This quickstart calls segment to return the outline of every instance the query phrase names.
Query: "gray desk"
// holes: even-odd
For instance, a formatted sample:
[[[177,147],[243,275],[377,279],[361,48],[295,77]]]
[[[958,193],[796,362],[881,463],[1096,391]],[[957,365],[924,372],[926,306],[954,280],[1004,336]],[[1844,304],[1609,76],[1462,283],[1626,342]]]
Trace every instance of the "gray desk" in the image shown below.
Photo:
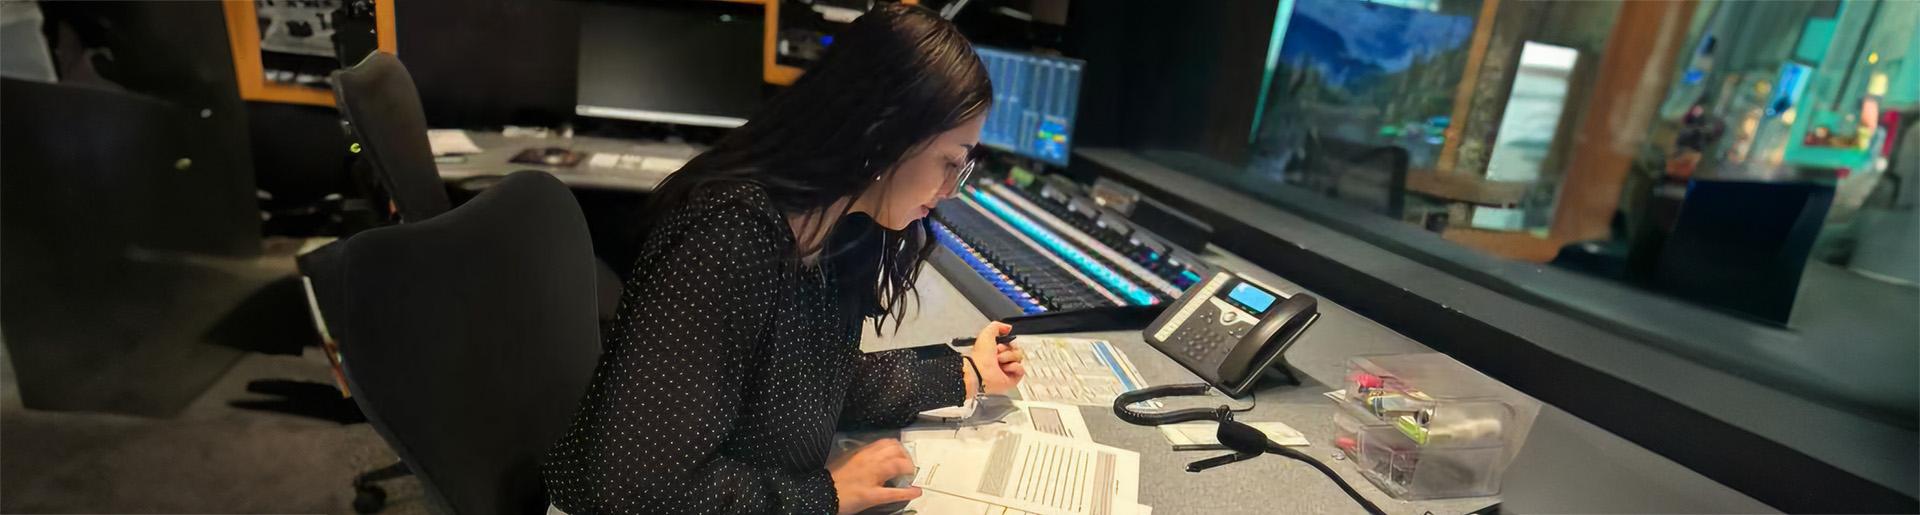
[[[1505,475],[1503,511],[1514,513],[1778,513],[1774,509],[1548,404],[1542,409],[1521,452]],[[1160,514],[1217,513],[1361,513],[1341,491],[1309,466],[1276,456],[1268,456],[1195,474],[1183,472],[1187,462],[1214,455],[1210,452],[1173,452],[1156,429],[1124,424],[1103,407],[1081,409],[1096,441],[1142,453],[1141,500]],[[1393,500],[1362,478],[1350,463],[1331,459],[1332,405],[1319,395],[1341,381],[1346,357],[1362,354],[1432,352],[1427,347],[1320,296],[1321,317],[1286,354],[1304,382],[1300,387],[1267,385],[1256,394],[1258,405],[1242,420],[1279,420],[1304,433],[1313,443],[1306,452],[1322,459],[1385,511],[1398,514],[1460,514],[1493,503],[1494,498],[1462,499],[1412,503]],[[975,333],[986,321],[944,277],[928,269],[917,284],[923,302],[899,330],[881,338],[869,329],[862,348],[869,351],[926,344]],[[1143,343],[1136,331],[1075,335],[1109,340],[1121,348],[1151,384],[1198,382],[1194,375]],[[1205,260],[1293,294],[1300,286],[1211,245],[1202,253]]]
[[[482,153],[465,155],[463,162],[438,164],[442,180],[456,180],[485,176],[501,176],[518,170],[540,170],[550,173],[572,187],[646,192],[652,190],[666,177],[666,173],[648,173],[590,166],[585,160],[572,167],[557,167],[510,162],[513,157],[527,148],[559,147],[591,153],[632,154],[682,160],[690,159],[704,149],[692,145],[654,141],[641,141],[581,136],[570,138],[509,137],[499,132],[483,131],[466,131],[473,142],[482,149]]]
[[[1173,452],[1157,428],[1129,425],[1116,418],[1108,408],[1081,408],[1095,441],[1141,453],[1140,502],[1153,507],[1156,514],[1214,513],[1300,513],[1331,514],[1364,512],[1336,486],[1310,466],[1277,456],[1267,456],[1198,473],[1184,472],[1188,462],[1224,453],[1220,451]],[[1321,302],[1321,318],[1286,355],[1301,374],[1302,386],[1266,385],[1256,393],[1257,405],[1238,419],[1249,421],[1282,421],[1303,433],[1314,443],[1305,450],[1334,469],[1389,514],[1458,514],[1494,504],[1496,497],[1419,502],[1396,501],[1373,486],[1348,462],[1332,458],[1337,452],[1329,443],[1335,430],[1332,421],[1335,406],[1321,394],[1336,387],[1344,373],[1345,358],[1356,354],[1430,352],[1423,346],[1331,302]],[[928,269],[919,284],[923,305],[896,333],[881,338],[870,329],[862,347],[868,351],[925,344],[976,333],[986,321],[944,278]],[[1145,343],[1137,330],[1069,335],[1109,340],[1122,350],[1151,384],[1197,383],[1201,380]],[[1290,293],[1301,291],[1297,285],[1267,273],[1216,249],[1209,249],[1204,258]],[[1169,408],[1207,406],[1205,398],[1170,401]]]

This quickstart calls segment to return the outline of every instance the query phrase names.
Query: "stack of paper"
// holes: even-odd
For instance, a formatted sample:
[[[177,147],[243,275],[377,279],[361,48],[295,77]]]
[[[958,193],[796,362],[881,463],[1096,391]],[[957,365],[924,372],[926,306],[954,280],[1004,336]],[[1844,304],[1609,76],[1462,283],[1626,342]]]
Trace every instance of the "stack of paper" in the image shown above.
[[[1106,341],[1055,337],[1021,337],[1014,342],[1025,354],[1026,378],[1018,384],[1021,399],[1036,401],[1046,401],[1091,406],[1109,406],[1119,394],[1148,386],[1125,355]]]
[[[988,441],[1005,431],[1018,430],[1040,432],[1068,438],[1092,441],[1085,422],[1077,406],[1053,403],[1013,400],[1014,411],[1001,419],[992,421],[966,420],[955,422],[925,422],[902,429],[900,440],[904,443],[933,439]]]
[[[1019,409],[999,421],[920,424],[903,430],[901,439],[913,457],[917,470],[912,484],[922,488],[923,495],[906,506],[920,514],[1054,514],[1119,515],[1151,513],[1149,508],[1138,504],[1139,455],[1132,451],[1093,443],[1078,406],[1039,402],[1013,401]]]
[[[940,504],[923,509],[910,503],[909,507],[923,513],[993,513],[998,506],[1001,513],[1124,515],[1136,512],[1139,465],[1139,455],[1131,451],[1033,431],[1011,430],[999,433],[987,446],[968,440],[919,440],[910,449],[918,469],[912,484],[942,495],[920,504]]]
[[[429,129],[428,133],[430,148],[434,156],[470,154],[477,154],[483,151],[471,139],[464,130],[454,129]]]

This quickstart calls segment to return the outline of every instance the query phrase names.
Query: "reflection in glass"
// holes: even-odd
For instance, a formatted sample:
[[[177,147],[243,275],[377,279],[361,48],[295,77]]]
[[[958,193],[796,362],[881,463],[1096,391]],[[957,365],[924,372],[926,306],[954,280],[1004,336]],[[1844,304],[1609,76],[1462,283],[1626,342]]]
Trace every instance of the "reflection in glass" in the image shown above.
[[[1571,76],[1580,52],[1572,48],[1529,41],[1523,45],[1516,76],[1501,119],[1487,168],[1486,179],[1492,181],[1532,183],[1540,179],[1566,103]],[[1474,211],[1471,222],[1473,228],[1509,231],[1545,229],[1550,219],[1552,204],[1546,203],[1529,205],[1524,201],[1519,208],[1481,208]]]
[[[1432,166],[1449,122],[1453,84],[1458,81],[1466,60],[1466,46],[1475,22],[1470,17],[1341,0],[1299,0],[1288,23],[1275,72],[1276,86],[1286,91],[1273,95],[1255,142],[1256,166],[1264,174],[1278,174],[1318,137],[1358,143],[1399,143],[1410,152],[1413,167]]]

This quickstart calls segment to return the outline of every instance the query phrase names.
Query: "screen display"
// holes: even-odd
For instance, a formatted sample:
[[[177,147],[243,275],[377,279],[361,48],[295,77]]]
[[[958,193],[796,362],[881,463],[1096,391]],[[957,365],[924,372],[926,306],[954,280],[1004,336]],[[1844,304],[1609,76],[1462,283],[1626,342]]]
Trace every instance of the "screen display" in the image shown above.
[[[763,80],[761,69],[764,23],[762,6],[722,2],[637,2],[584,4],[581,13],[576,114],[587,116],[734,128],[742,123],[760,107]]]
[[[987,69],[994,88],[994,100],[980,139],[988,146],[1009,151],[1054,165],[1065,166],[1069,156],[1084,62],[1078,60],[977,46],[976,50]]]
[[[1241,282],[1233,287],[1227,295],[1229,299],[1251,310],[1256,314],[1262,314],[1269,308],[1277,298],[1273,295],[1249,283]]]

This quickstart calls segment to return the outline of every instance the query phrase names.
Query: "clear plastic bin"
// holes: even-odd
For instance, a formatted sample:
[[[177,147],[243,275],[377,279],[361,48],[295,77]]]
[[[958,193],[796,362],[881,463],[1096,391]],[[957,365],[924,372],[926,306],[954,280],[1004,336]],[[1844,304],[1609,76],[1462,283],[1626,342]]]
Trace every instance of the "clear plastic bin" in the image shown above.
[[[1334,445],[1344,451],[1369,481],[1396,498],[1411,500],[1497,495],[1504,469],[1517,454],[1539,409],[1539,403],[1440,354],[1414,354],[1351,358],[1346,383],[1346,401],[1336,413]]]

